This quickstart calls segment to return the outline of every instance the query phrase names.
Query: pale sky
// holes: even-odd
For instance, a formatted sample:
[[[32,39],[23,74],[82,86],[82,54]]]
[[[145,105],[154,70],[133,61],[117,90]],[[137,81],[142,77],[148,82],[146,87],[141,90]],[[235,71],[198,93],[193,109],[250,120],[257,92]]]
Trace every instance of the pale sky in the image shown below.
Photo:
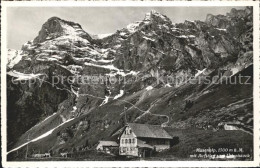
[[[85,31],[91,34],[96,34],[113,33],[117,30],[126,27],[130,23],[144,19],[144,14],[152,10],[155,10],[167,16],[171,19],[173,23],[178,23],[183,22],[186,20],[200,20],[204,21],[207,14],[225,14],[230,11],[233,7],[9,7],[7,11],[7,47],[14,49],[21,49],[21,46],[28,41],[34,39],[38,34],[43,24],[51,17],[56,16],[62,19],[75,22],[80,24]],[[244,7],[234,7],[239,9],[243,9]]]

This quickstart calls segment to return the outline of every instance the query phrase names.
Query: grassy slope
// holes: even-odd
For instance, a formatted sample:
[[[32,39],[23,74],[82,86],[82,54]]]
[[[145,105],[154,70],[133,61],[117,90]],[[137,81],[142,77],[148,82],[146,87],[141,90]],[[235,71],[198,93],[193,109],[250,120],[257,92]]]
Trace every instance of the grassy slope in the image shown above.
[[[187,84],[179,88],[170,88],[154,89],[150,91],[140,91],[130,95],[126,95],[122,98],[138,106],[139,109],[145,110],[149,109],[150,104],[154,104],[153,108],[149,111],[152,113],[165,114],[170,117],[170,125],[176,126],[183,123],[182,128],[190,127],[206,115],[205,119],[209,120],[216,119],[216,123],[222,121],[222,116],[228,115],[231,113],[239,111],[240,115],[246,115],[246,113],[252,113],[252,104],[247,107],[248,111],[242,111],[237,110],[229,111],[220,111],[218,110],[242,99],[252,97],[252,85],[240,85],[236,86],[222,85],[217,85],[209,87],[209,89],[215,87],[213,91],[203,95],[201,91],[206,86],[194,85]],[[127,120],[130,122],[134,121],[136,117],[143,113],[137,110],[129,104],[121,101],[112,101],[98,108],[86,115],[81,116],[59,128],[51,135],[30,145],[30,149],[38,150],[42,152],[47,151],[52,148],[57,154],[59,149],[63,148],[69,152],[74,147],[84,145],[87,139],[92,147],[94,145],[99,141],[97,140],[107,139],[123,126],[124,120],[124,116],[122,113],[125,106],[129,108],[127,112]],[[194,132],[193,136],[188,136],[189,134],[184,134],[188,137],[183,139],[180,144],[191,144],[200,141],[199,137],[201,136],[204,139],[214,138],[210,141],[213,141],[219,134],[224,143],[229,134],[224,132],[211,133],[204,130],[198,132]],[[155,124],[159,124],[166,121],[166,117],[160,117],[149,114],[143,117],[139,122]],[[72,131],[73,135],[65,144],[61,145],[58,144],[58,133],[66,129],[66,128]],[[182,109],[184,108],[186,99],[190,99],[195,100],[195,104],[189,109],[185,111]],[[85,131],[77,126],[81,120],[87,121],[89,125],[87,131]],[[234,134],[244,140],[244,133],[240,132]],[[248,69],[241,73],[252,74]],[[253,143],[243,144],[251,146]],[[20,150],[24,152],[24,148]],[[231,120],[229,117],[227,120]]]
[[[176,136],[179,137],[180,142],[176,145],[171,148],[170,150],[163,152],[157,154],[157,159],[162,158],[165,160],[170,160],[173,158],[175,158],[179,160],[183,160],[189,158],[190,155],[196,153],[193,151],[197,148],[201,148],[203,149],[212,148],[216,149],[223,148],[243,148],[244,152],[244,153],[249,154],[252,156],[253,146],[253,136],[250,135],[246,133],[239,131],[230,131],[220,130],[215,132],[210,130],[188,129],[181,130],[169,128],[165,128],[172,136]]]

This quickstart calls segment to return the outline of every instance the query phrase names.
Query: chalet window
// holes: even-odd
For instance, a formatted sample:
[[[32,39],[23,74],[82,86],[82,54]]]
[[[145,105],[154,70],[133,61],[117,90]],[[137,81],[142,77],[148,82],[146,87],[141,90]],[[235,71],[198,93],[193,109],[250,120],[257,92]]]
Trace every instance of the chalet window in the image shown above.
[[[128,142],[128,139],[125,139],[125,144],[129,143]]]
[[[165,144],[166,143],[164,139],[163,141],[162,139],[161,144]]]
[[[130,128],[129,133],[130,135],[132,132]]]
[[[131,144],[131,139],[129,139],[129,143]]]
[[[122,139],[122,144],[124,144],[124,139]]]
[[[135,139],[132,139],[132,143],[135,143]]]

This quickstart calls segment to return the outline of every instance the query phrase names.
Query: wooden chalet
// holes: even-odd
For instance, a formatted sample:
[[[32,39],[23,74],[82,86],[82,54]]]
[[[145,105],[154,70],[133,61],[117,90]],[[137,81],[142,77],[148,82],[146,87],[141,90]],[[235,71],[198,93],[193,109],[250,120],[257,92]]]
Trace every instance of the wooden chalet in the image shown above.
[[[131,156],[144,157],[151,156],[153,150],[159,152],[163,150],[171,148],[170,147],[170,142],[172,138],[161,126],[157,125],[142,124],[132,123],[128,123],[124,128],[120,137],[119,138],[120,142],[119,147],[119,155]]]

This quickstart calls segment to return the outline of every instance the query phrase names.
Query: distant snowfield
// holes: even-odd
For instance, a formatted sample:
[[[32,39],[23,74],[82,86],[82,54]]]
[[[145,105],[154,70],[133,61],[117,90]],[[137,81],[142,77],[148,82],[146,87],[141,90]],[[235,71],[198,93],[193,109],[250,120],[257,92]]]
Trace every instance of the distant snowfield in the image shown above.
[[[32,142],[35,142],[43,138],[48,136],[48,135],[52,134],[53,131],[66,123],[71,121],[75,118],[71,118],[73,119],[70,119],[62,123],[56,127],[39,136],[38,137],[31,140],[23,144],[18,147],[13,149],[6,153],[8,154],[21,148]]]

